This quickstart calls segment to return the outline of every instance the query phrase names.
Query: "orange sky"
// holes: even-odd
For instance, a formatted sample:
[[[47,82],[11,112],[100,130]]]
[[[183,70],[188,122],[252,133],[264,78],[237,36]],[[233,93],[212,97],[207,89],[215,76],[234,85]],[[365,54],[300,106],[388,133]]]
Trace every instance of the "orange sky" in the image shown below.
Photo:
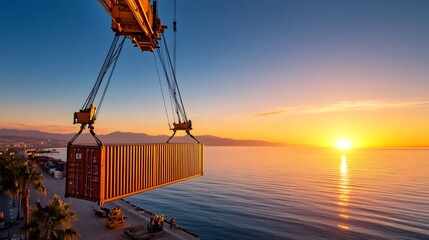
[[[263,135],[265,140],[329,147],[334,146],[336,141],[343,138],[349,139],[355,147],[403,146],[428,146],[429,127],[425,124],[429,116],[429,102],[418,100],[405,101],[391,100],[382,100],[378,101],[344,102],[321,106],[304,106],[276,109],[272,111],[251,116],[232,116],[223,130],[218,130],[220,135],[232,136],[241,136],[241,138],[257,138]]]

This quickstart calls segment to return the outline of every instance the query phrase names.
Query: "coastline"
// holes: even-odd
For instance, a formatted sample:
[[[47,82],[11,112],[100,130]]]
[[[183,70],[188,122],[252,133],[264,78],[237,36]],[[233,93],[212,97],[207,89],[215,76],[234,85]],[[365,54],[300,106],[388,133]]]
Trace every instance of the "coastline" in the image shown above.
[[[132,227],[141,226],[145,228],[149,222],[152,215],[151,212],[130,203],[122,199],[106,203],[102,206],[111,209],[118,205],[121,209],[126,219],[125,220],[125,225],[112,229],[107,228],[106,218],[97,217],[94,212],[101,208],[96,203],[73,198],[64,198],[64,194],[65,188],[64,179],[57,179],[40,170],[45,175],[45,186],[47,190],[47,194],[44,196],[31,191],[30,201],[30,205],[33,205],[38,199],[44,207],[53,198],[54,194],[57,194],[63,202],[71,203],[71,210],[76,212],[78,217],[78,221],[72,223],[73,227],[80,233],[79,239],[129,239],[131,238],[124,234],[124,229]],[[158,239],[200,239],[196,235],[181,228],[170,228],[170,224],[164,221],[164,235]]]

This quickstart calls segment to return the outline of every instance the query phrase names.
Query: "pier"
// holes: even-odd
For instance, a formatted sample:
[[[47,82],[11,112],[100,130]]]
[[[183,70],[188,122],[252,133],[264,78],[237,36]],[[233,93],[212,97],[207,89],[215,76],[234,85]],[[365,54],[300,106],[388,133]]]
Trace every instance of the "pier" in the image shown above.
[[[39,199],[43,207],[52,199],[55,193],[65,202],[71,203],[71,210],[77,212],[78,221],[72,223],[73,227],[80,233],[79,239],[101,239],[105,240],[110,239],[131,239],[124,232],[125,229],[130,228],[146,227],[150,220],[151,214],[143,209],[127,202],[121,199],[106,203],[102,206],[111,209],[116,206],[120,207],[123,212],[126,219],[124,225],[110,230],[107,226],[107,219],[96,216],[95,211],[101,208],[96,203],[88,201],[72,198],[64,199],[65,185],[65,179],[57,179],[43,172],[45,179],[45,186],[47,190],[46,196],[38,195],[34,192],[31,193],[30,204],[31,206]],[[156,239],[200,239],[195,235],[187,232],[187,231],[180,228],[170,228],[170,225],[166,222],[164,222],[164,234]],[[178,223],[180,226],[180,219],[178,219]],[[145,232],[141,232],[142,236]],[[150,236],[146,233],[146,237]]]

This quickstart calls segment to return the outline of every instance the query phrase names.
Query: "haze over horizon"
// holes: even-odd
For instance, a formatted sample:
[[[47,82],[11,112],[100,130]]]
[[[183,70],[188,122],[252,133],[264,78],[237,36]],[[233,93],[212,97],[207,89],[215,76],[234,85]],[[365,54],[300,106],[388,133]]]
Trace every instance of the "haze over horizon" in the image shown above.
[[[238,139],[250,139],[317,146],[334,146],[338,139],[349,139],[355,147],[412,146],[429,146],[429,98],[427,94],[429,90],[429,1],[370,1],[325,1],[307,0],[301,1],[273,0],[262,3],[254,0],[212,1],[182,0],[177,4],[177,75],[186,110],[194,126],[193,135],[210,135]],[[0,26],[2,30],[0,37],[0,82],[3,91],[0,95],[0,128],[30,129],[56,133],[76,133],[80,126],[72,124],[72,114],[80,109],[94,83],[114,35],[110,28],[110,18],[96,1],[67,2],[48,0],[42,3],[31,1],[25,2],[7,1],[0,10]],[[170,135],[152,54],[140,51],[127,39],[95,127],[96,134],[104,134],[117,131],[143,133],[154,135]],[[172,40],[173,0],[158,1],[161,22],[169,27],[166,33],[167,40]]]

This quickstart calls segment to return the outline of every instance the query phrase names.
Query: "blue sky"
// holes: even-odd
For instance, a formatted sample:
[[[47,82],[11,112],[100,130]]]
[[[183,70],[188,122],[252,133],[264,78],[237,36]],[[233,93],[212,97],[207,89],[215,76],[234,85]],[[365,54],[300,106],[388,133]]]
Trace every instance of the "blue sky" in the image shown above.
[[[177,37],[177,74],[186,109],[193,122],[196,134],[210,134],[228,137],[260,139],[286,142],[309,143],[305,140],[313,125],[321,125],[320,134],[347,135],[347,128],[360,128],[350,122],[349,116],[359,115],[370,122],[387,120],[378,118],[371,120],[374,110],[368,103],[378,103],[393,114],[410,115],[404,122],[426,117],[429,85],[428,77],[429,49],[429,1],[372,1],[339,1],[329,0],[300,1],[272,0],[268,1],[240,0],[209,1],[179,0],[177,7],[178,30]],[[96,78],[113,37],[108,16],[96,1],[6,1],[0,11],[0,83],[2,87],[0,127],[28,128],[59,132],[75,132],[79,127],[72,125],[72,113],[81,107]],[[96,126],[98,132],[129,131],[156,134],[169,134],[152,53],[139,51],[127,40]],[[335,106],[342,103],[369,106],[367,110],[343,110],[337,116],[322,114],[307,116],[298,110],[289,115],[284,113],[296,109]],[[169,28],[166,33],[167,40],[172,40],[173,0],[158,0],[161,19]],[[324,120],[335,126],[345,126],[342,130],[334,131],[332,127],[325,126]],[[427,133],[428,129],[421,123],[420,129]],[[371,125],[369,132],[377,128]]]

